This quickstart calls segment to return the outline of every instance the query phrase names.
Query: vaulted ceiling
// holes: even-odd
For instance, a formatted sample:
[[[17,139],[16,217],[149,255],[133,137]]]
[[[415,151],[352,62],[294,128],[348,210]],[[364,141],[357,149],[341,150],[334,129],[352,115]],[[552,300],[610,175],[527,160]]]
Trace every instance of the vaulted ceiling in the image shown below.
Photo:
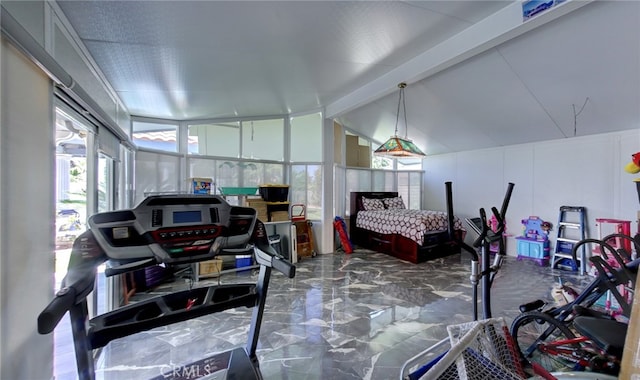
[[[522,1],[99,1],[57,1],[60,8],[118,96],[132,115],[182,120],[290,114],[321,109],[348,128],[381,143],[394,133],[398,98],[397,83],[408,82],[405,92],[408,126],[400,125],[399,134],[407,134],[429,155],[638,128],[640,124],[640,2],[630,1],[566,1],[523,23]]]

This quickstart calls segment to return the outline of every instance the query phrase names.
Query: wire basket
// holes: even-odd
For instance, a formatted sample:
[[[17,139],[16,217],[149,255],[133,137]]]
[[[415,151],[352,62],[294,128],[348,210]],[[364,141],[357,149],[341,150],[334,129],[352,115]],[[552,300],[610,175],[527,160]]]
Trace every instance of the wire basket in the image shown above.
[[[491,379],[518,380],[527,378],[521,365],[516,348],[503,318],[493,318],[479,321],[447,326],[450,348],[439,355],[426,364],[405,375],[405,371],[415,363],[420,356],[424,357],[432,354],[431,350],[442,350],[442,345],[446,340],[406,362],[401,375],[403,379],[472,380]]]

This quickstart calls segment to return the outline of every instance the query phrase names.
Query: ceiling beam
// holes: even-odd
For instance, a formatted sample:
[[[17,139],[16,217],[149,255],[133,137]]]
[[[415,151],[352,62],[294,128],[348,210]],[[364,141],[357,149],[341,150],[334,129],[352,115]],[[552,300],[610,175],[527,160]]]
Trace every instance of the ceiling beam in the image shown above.
[[[325,117],[334,118],[361,106],[370,103],[395,91],[399,82],[414,83],[433,75],[463,61],[497,46],[578,9],[595,0],[569,0],[548,10],[523,23],[522,6],[522,1],[516,1],[497,12],[392,70],[386,74],[332,103],[327,105],[325,109]]]

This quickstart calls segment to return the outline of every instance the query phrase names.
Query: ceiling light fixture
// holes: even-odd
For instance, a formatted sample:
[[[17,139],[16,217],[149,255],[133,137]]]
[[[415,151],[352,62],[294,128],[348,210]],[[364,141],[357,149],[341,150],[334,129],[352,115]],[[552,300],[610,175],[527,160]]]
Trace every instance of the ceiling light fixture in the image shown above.
[[[406,108],[404,90],[407,84],[403,82],[397,85],[400,90],[399,97],[394,135],[378,148],[374,152],[375,155],[385,156],[393,158],[418,157],[422,157],[426,155],[408,138],[408,127],[406,113]],[[403,138],[398,136],[398,125],[400,114],[400,105],[402,104],[404,114],[405,132],[405,137]]]

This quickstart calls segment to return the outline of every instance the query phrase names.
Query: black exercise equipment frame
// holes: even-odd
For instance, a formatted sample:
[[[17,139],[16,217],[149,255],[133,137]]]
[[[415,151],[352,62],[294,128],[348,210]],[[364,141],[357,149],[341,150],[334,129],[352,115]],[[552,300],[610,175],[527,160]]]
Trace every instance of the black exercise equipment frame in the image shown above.
[[[113,340],[151,329],[242,306],[254,308],[246,346],[215,355],[228,355],[227,378],[262,379],[256,352],[272,269],[276,269],[289,278],[295,277],[295,266],[283,258],[270,246],[264,224],[256,219],[255,210],[231,206],[232,211],[249,212],[250,226],[254,229],[248,232],[246,241],[253,245],[255,259],[259,266],[259,274],[256,283],[214,285],[186,290],[158,296],[128,305],[89,319],[87,297],[94,288],[98,265],[115,260],[115,265],[106,275],[123,273],[159,263],[158,259],[133,259],[129,262],[111,259],[97,240],[92,229],[87,230],[74,241],[67,274],[62,282],[62,288],[38,317],[38,333],[43,334],[51,333],[67,311],[69,311],[75,350],[78,376],[80,380],[95,380],[93,350],[104,346]],[[211,256],[224,255],[225,242],[232,241],[237,244],[238,230],[225,228],[221,246],[213,244]]]
[[[459,238],[455,242],[465,251],[471,255],[471,274],[470,279],[473,291],[473,318],[475,322],[478,318],[477,301],[477,287],[481,280],[482,292],[483,319],[492,318],[491,305],[491,285],[506,256],[506,252],[503,235],[505,228],[506,214],[513,190],[515,185],[509,181],[500,211],[495,207],[490,208],[497,222],[496,231],[489,230],[485,209],[480,207],[479,211],[480,217],[466,220],[478,235],[471,247]],[[454,217],[453,208],[452,182],[445,182],[449,231],[450,236],[454,239],[453,228],[453,221]],[[492,265],[491,261],[491,252],[490,248],[492,243],[498,243],[498,248]],[[477,248],[481,248],[481,256],[477,252]],[[478,259],[482,260],[481,267]]]

